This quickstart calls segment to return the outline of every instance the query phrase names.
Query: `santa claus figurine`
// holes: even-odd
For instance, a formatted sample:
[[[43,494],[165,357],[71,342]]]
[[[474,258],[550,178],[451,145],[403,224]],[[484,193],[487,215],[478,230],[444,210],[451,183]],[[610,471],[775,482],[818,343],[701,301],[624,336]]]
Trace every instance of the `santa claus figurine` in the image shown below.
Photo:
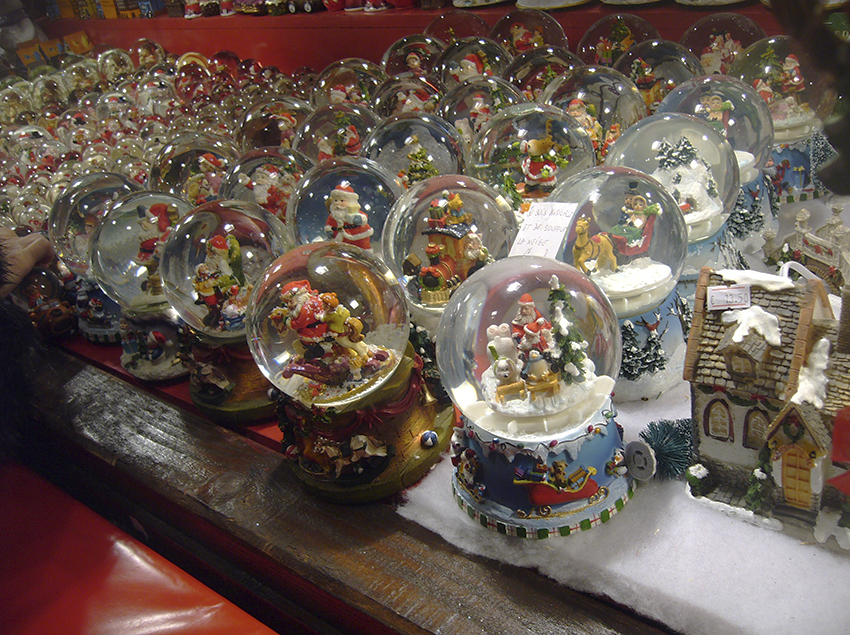
[[[374,232],[368,222],[368,217],[360,208],[359,197],[347,181],[338,185],[329,195],[326,202],[329,214],[325,227],[326,236],[330,239],[357,246],[367,250],[371,249],[371,237]]]
[[[551,332],[552,325],[536,308],[536,306],[530,294],[526,293],[521,296],[517,313],[511,323],[511,327],[513,338],[519,344],[530,333],[541,335],[545,335],[545,331]]]

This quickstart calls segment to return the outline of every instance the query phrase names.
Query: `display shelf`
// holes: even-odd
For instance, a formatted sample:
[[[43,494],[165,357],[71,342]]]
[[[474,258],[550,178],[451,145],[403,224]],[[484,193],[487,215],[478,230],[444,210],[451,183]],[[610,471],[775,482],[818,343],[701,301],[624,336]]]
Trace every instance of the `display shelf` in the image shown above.
[[[251,58],[265,65],[274,65],[288,73],[304,65],[320,70],[333,61],[349,57],[358,57],[379,63],[385,50],[401,37],[422,32],[427,25],[446,10],[394,9],[375,13],[357,12],[324,12],[275,16],[249,16],[245,15],[206,17],[191,20],[163,16],[147,19],[61,20],[41,22],[41,26],[50,38],[60,37],[84,30],[95,44],[126,48],[141,37],[157,41],[170,52],[177,54],[193,51],[209,56],[219,51],[230,50],[244,59]],[[769,36],[782,32],[770,10],[758,2],[730,5],[726,7],[694,7],[668,2],[636,6],[596,4],[586,4],[550,12],[562,25],[573,50],[589,26],[611,13],[632,13],[644,18],[656,27],[664,38],[676,41],[698,19],[719,11],[728,11],[747,16],[762,26]],[[491,26],[515,6],[509,3],[473,10]]]

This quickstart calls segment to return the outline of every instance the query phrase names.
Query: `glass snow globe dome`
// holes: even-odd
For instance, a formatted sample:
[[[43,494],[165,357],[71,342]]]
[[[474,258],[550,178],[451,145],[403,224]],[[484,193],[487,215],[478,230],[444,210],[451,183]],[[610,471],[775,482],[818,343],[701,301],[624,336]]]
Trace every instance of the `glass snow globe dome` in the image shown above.
[[[162,250],[167,236],[180,219],[192,211],[193,206],[183,199],[163,192],[141,190],[124,196],[113,203],[95,229],[91,244],[91,271],[106,295],[127,310],[136,313],[161,311],[169,306],[164,294],[159,268]]]
[[[472,177],[460,175],[443,175],[430,178],[415,184],[396,202],[386,222],[382,239],[383,259],[400,282],[405,293],[414,323],[434,334],[443,308],[460,283],[482,267],[507,256],[518,230],[518,223],[511,205],[498,190]]]
[[[730,12],[719,12],[703,17],[692,25],[681,37],[680,43],[698,56],[706,74],[728,74],[731,65],[740,53],[755,42],[766,37],[764,30],[751,19],[744,15]]]
[[[439,116],[422,113],[406,113],[389,118],[374,128],[362,146],[361,156],[374,161],[381,165],[392,174],[398,175],[406,188],[422,180],[441,174],[461,174],[465,172],[467,163],[466,150],[457,129]]]
[[[577,56],[566,49],[547,46],[531,48],[527,51],[516,56],[504,73],[504,78],[518,89],[528,101],[541,101],[540,97],[551,82],[560,76],[584,65]]]
[[[242,340],[245,336],[245,318],[249,293],[269,264],[293,246],[281,221],[273,214],[256,204],[234,200],[215,200],[197,207],[180,221],[169,234],[162,249],[160,268],[166,298],[181,318],[204,339],[211,342],[226,343]]]
[[[639,315],[659,305],[674,289],[683,269],[687,252],[688,236],[684,218],[678,204],[668,191],[655,180],[634,169],[602,166],[583,171],[563,181],[546,201],[564,206],[564,212],[571,215],[572,220],[559,251],[558,259],[571,264],[590,277],[602,289],[620,319]]]
[[[386,220],[392,208],[403,192],[402,186],[396,177],[376,162],[362,158],[342,158],[323,161],[307,172],[296,188],[287,206],[286,226],[294,245],[328,241],[348,243],[381,254],[380,240]]]
[[[90,265],[89,256],[91,241],[95,228],[107,210],[109,204],[121,197],[141,189],[138,183],[119,174],[102,172],[83,175],[70,182],[51,208],[48,220],[48,235],[59,257],[72,273],[82,277],[87,277]]]
[[[603,292],[590,278],[565,263],[537,256],[514,256],[499,261],[475,273],[460,286],[445,308],[436,337],[437,363],[443,383],[452,401],[467,418],[486,431],[513,439],[555,435],[580,425],[599,411],[612,392],[621,360],[621,338],[617,316]],[[521,372],[531,373],[549,382],[547,398],[525,394],[509,399],[502,388]]]
[[[380,63],[388,75],[392,77],[407,73],[418,75],[428,75],[436,59],[446,46],[442,41],[424,34],[414,34],[401,38],[392,44],[384,53]]]
[[[275,260],[263,273],[251,293],[246,323],[249,347],[262,373],[282,392],[308,407],[335,408],[339,413],[349,410],[378,393],[397,369],[407,346],[409,323],[404,294],[391,271],[374,255],[358,247],[342,243],[321,242],[296,247]]]
[[[315,81],[311,94],[311,102],[314,108],[319,108],[331,104],[338,104],[342,103],[368,106],[374,91],[389,77],[381,66],[367,60],[359,58],[346,58],[330,64],[321,71]]]
[[[561,108],[577,120],[588,133],[595,151],[597,163],[602,163],[611,146],[625,130],[647,115],[644,99],[634,83],[617,70],[604,66],[582,66],[555,78],[541,95],[540,102]]]
[[[788,36],[775,36],[757,41],[737,56],[729,70],[728,74],[753,87],[767,104],[774,122],[775,142],[780,143],[789,143],[807,138],[832,111],[836,96],[828,86],[827,77],[817,69]]]
[[[436,38],[447,45],[466,37],[486,37],[490,31],[490,26],[482,17],[468,10],[456,8],[443,12],[432,20],[423,31],[424,35]]]
[[[257,149],[246,153],[236,160],[224,176],[219,189],[219,196],[223,199],[235,199],[256,203],[282,220],[285,218],[286,206],[297,184],[314,163],[300,153],[282,148],[271,147]]]
[[[479,76],[502,76],[510,63],[512,57],[500,44],[491,39],[484,37],[469,37],[460,39],[447,46],[434,63],[432,74],[447,90],[464,81]]]
[[[532,103],[524,103],[505,108],[493,117],[476,139],[471,152],[470,174],[508,193],[514,204],[547,197],[559,182],[566,177],[594,165],[595,156],[590,138],[587,132],[575,119],[557,107]]]
[[[419,75],[406,74],[402,76],[392,77],[379,86],[373,95],[371,103],[371,108],[379,117],[384,118],[411,112],[420,112],[433,113],[441,97],[441,93],[437,86]]]
[[[635,44],[648,40],[661,39],[657,29],[644,19],[636,15],[627,13],[619,13],[605,16],[589,27],[577,45],[576,53],[587,65],[595,65],[612,66],[626,50]]]
[[[693,116],[679,113],[666,113],[649,116],[628,129],[613,146],[605,161],[605,165],[627,167],[641,171],[659,181],[673,196],[682,210],[688,230],[688,244],[698,243],[716,234],[732,211],[740,189],[740,174],[735,153],[726,138],[704,121]]]
[[[374,127],[382,120],[379,116],[367,107],[350,104],[335,104],[316,109],[306,119],[297,131],[291,147],[317,163],[328,158],[345,157],[356,157],[360,155],[363,141]]]
[[[740,179],[743,184],[752,182],[769,160],[774,142],[774,132],[773,121],[767,105],[751,87],[736,78],[723,75],[710,75],[693,78],[681,84],[663,99],[657,113],[678,112],[694,116],[705,121],[725,137],[735,152],[740,172]]]
[[[187,198],[190,202],[194,202],[203,196],[204,191],[210,196],[216,196],[221,179],[226,171],[239,155],[237,148],[228,138],[201,132],[185,132],[176,136],[158,151],[152,162],[147,184],[148,188]]]
[[[508,106],[527,101],[517,88],[502,78],[482,76],[470,79],[458,84],[444,95],[437,107],[437,114],[450,123],[458,130],[467,149],[471,147],[474,138],[495,114]]]
[[[256,148],[277,146],[289,148],[298,128],[314,109],[307,102],[291,97],[277,96],[279,97],[263,99],[252,104],[243,114],[237,127],[236,137],[237,145],[245,152]]]
[[[513,56],[520,55],[529,51],[534,48],[547,46],[568,49],[568,40],[560,23],[549,14],[539,9],[518,8],[510,11],[499,19],[491,30],[489,37],[500,44]]]

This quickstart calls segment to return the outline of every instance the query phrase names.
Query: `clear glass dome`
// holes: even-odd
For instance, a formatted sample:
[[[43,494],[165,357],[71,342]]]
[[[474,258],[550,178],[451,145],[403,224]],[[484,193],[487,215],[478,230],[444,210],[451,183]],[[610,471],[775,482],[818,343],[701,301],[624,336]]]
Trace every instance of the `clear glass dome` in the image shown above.
[[[391,209],[403,191],[398,179],[376,162],[362,158],[352,159],[343,158],[324,161],[310,170],[299,183],[291,198],[287,209],[286,224],[296,245],[330,240],[352,244],[364,249],[372,249],[377,254],[381,253],[380,241],[384,225]]]
[[[319,108],[327,105],[345,103],[365,106],[369,105],[373,92],[388,78],[387,74],[382,67],[364,59],[356,58],[346,58],[332,63],[320,72],[314,83],[311,95],[311,102],[314,108]]]
[[[420,76],[407,75],[392,77],[379,86],[374,93],[371,105],[372,109],[379,117],[384,118],[410,112],[417,112],[434,113],[441,96],[440,90],[434,85]]]
[[[435,62],[433,69],[433,75],[447,90],[468,79],[480,76],[502,76],[512,59],[510,54],[498,43],[488,38],[480,37],[471,37],[458,40],[447,46]]]
[[[281,221],[258,205],[237,200],[217,200],[197,207],[180,221],[170,232],[162,249],[160,268],[165,294],[172,307],[187,324],[205,338],[214,341],[237,341],[245,337],[245,318],[249,293],[269,264],[292,247]]]
[[[302,153],[315,163],[330,158],[359,156],[363,141],[381,119],[367,107],[350,104],[338,104],[318,108],[310,114],[297,131],[292,144],[293,149]]]
[[[727,74],[736,57],[745,49],[757,41],[766,37],[764,30],[751,19],[744,15],[730,12],[720,12],[708,15],[696,21],[682,36],[680,43],[698,57],[706,74]]]
[[[518,231],[517,219],[509,202],[494,188],[474,178],[460,175],[444,175],[427,179],[412,186],[395,204],[386,222],[382,239],[383,259],[402,285],[415,322],[433,332],[443,308],[458,285],[480,268],[496,260],[506,257]]]
[[[415,34],[401,38],[388,47],[382,57],[381,64],[388,75],[392,77],[407,73],[411,73],[415,75],[427,76],[440,53],[444,50],[445,44],[438,39],[422,34]]]
[[[633,45],[648,40],[661,39],[657,29],[644,19],[636,15],[627,13],[619,13],[605,16],[589,27],[577,45],[576,53],[586,64],[610,66],[617,62],[620,56]]]
[[[492,116],[508,106],[524,102],[525,98],[513,85],[501,78],[483,76],[467,80],[457,85],[445,94],[438,105],[437,114],[456,127],[467,149],[471,148],[475,137],[490,120]]]
[[[125,195],[142,189],[137,183],[124,176],[113,173],[94,173],[81,176],[70,182],[64,191],[56,200],[52,206],[48,223],[48,234],[57,254],[72,273],[85,278],[89,271],[89,254],[91,238],[96,227],[105,213],[110,203]]]
[[[590,138],[585,129],[573,118],[554,106],[526,103],[507,107],[494,116],[476,139],[471,154],[470,174],[509,193],[513,201],[546,198],[560,180],[595,164],[595,156]]]
[[[647,40],[628,49],[612,67],[633,81],[642,94],[649,113],[654,113],[658,105],[665,96],[679,84],[695,76],[703,75],[704,71],[697,57],[680,44],[666,40]]]
[[[693,78],[681,84],[663,99],[657,113],[677,112],[695,116],[707,122],[728,140],[738,160],[742,183],[748,183],[754,180],[770,158],[774,142],[773,120],[767,105],[751,87],[736,78],[722,75],[710,75]]]
[[[166,60],[167,54],[163,47],[158,43],[146,38],[139,38],[129,50],[131,58],[135,60],[136,66],[140,68],[148,69],[158,64],[161,64]]]
[[[655,114],[642,120],[627,130],[613,146],[605,161],[608,166],[631,167],[655,178],[673,195],[683,212],[691,244],[704,240],[717,232],[733,210],[740,188],[740,175],[737,158],[728,141],[705,121],[692,116],[679,113]]]
[[[136,67],[128,51],[117,48],[112,48],[100,53],[97,57],[97,67],[101,78],[109,84],[113,86],[132,77],[136,69]]]
[[[461,174],[465,172],[467,160],[465,147],[456,128],[438,116],[421,113],[405,113],[388,119],[376,126],[364,142],[360,155],[381,164],[390,173],[398,176],[404,186],[408,187],[422,180],[441,174]]]
[[[146,190],[125,195],[111,204],[100,223],[96,227],[91,240],[91,273],[106,295],[127,310],[135,313],[158,312],[169,306],[163,291],[159,267],[162,249],[168,234],[181,218],[193,210],[193,206],[179,197],[161,192]]]
[[[566,211],[572,214],[572,222],[564,237],[559,258],[591,276],[611,302],[619,319],[637,316],[659,305],[674,289],[682,271],[687,253],[688,235],[683,215],[676,201],[664,187],[641,172],[626,168],[597,167],[576,174],[561,183],[546,201],[563,204]]]
[[[601,164],[612,145],[624,131],[646,116],[646,107],[642,96],[633,82],[618,71],[604,66],[585,66],[573,70],[554,79],[541,96],[540,101],[562,109],[579,122],[587,132],[593,146],[597,163]]]
[[[776,36],[757,41],[737,57],[729,70],[729,74],[752,86],[767,104],[773,118],[775,141],[785,143],[805,139],[832,111],[835,100],[834,92],[829,88],[826,76],[818,70],[789,36]]]
[[[427,36],[433,37],[448,45],[460,39],[468,37],[487,37],[490,31],[490,27],[484,19],[471,11],[460,9],[452,9],[442,13],[431,21],[422,32]]]
[[[288,202],[297,184],[308,170],[313,167],[313,163],[300,153],[280,148],[261,148],[247,153],[238,159],[224,176],[218,195],[223,199],[235,199],[256,203],[284,221]]]
[[[243,113],[242,118],[237,127],[236,137],[237,143],[243,152],[262,147],[278,147],[290,148],[297,129],[314,109],[306,102],[292,97],[278,97],[273,99],[265,99],[255,103]]]
[[[148,184],[149,189],[159,190],[183,197],[191,203],[200,204],[216,196],[223,176],[237,158],[239,154],[233,143],[224,137],[200,132],[186,132],[175,137],[161,149],[153,159]]]
[[[551,435],[580,424],[598,411],[612,393],[621,358],[621,338],[617,318],[607,298],[592,280],[573,267],[551,259],[529,256],[506,258],[476,272],[459,287],[445,308],[436,338],[437,360],[443,383],[454,404],[480,428],[514,438],[544,433]]]
[[[380,390],[398,366],[407,345],[409,322],[403,293],[396,279],[384,264],[369,252],[350,245],[324,242],[297,247],[276,260],[267,268],[251,293],[247,318],[247,332],[249,347],[262,373],[281,391],[305,405],[347,411]]]
[[[568,49],[568,40],[560,23],[553,17],[547,13],[537,9],[518,8],[510,11],[498,20],[491,30],[489,37],[500,44],[514,57],[539,47],[552,47],[564,49]]]
[[[546,46],[533,48],[516,56],[506,70],[504,76],[506,80],[519,89],[526,99],[530,101],[541,101],[540,97],[551,82],[564,74],[585,65],[578,57],[564,48]]]
[[[65,83],[64,77],[61,72],[55,72],[48,75],[44,75],[34,80],[32,84],[30,95],[33,108],[37,110],[41,110],[49,106],[67,107],[68,99],[68,89]]]

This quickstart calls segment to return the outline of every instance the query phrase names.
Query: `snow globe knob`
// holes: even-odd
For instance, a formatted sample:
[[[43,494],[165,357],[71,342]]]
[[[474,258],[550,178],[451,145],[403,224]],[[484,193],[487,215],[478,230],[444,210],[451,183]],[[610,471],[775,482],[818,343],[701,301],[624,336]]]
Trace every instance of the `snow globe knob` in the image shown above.
[[[183,343],[184,360],[190,369],[190,392],[193,402],[210,417],[220,421],[242,422],[268,416],[274,409],[268,397],[266,385],[250,354],[245,337],[245,323],[249,293],[265,269],[273,260],[293,246],[282,222],[274,214],[254,203],[235,200],[216,200],[197,207],[173,228],[164,245],[160,265],[165,293],[169,302],[186,324]]]
[[[437,361],[446,390],[460,413],[463,425],[452,438],[453,488],[458,504],[477,521],[504,534],[528,538],[567,535],[619,510],[633,495],[632,481],[624,462],[625,450],[610,400],[621,357],[619,329],[613,308],[599,287],[577,269],[556,260],[533,256],[508,257],[476,272],[460,286],[445,308],[437,336]]]
[[[441,408],[434,400],[421,400],[421,362],[408,343],[409,321],[404,294],[388,267],[368,251],[346,243],[319,242],[296,247],[273,262],[265,271],[249,297],[247,325],[249,347],[262,373],[279,390],[278,409],[283,436],[283,449],[296,475],[312,493],[340,502],[363,502],[384,497],[417,480],[435,461],[452,431],[450,409]],[[439,443],[432,444],[435,430]]]

